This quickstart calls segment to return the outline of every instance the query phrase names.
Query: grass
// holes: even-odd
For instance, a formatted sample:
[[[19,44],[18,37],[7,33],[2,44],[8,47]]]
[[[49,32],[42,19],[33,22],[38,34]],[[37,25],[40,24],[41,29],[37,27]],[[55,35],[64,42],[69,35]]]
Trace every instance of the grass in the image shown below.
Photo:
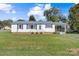
[[[15,56],[19,56],[17,55],[22,56],[54,56],[54,55],[58,56],[62,56],[75,55],[79,55],[79,53],[74,53],[73,51],[69,51],[69,49],[74,48],[79,48],[79,34],[66,34],[62,35],[54,34],[47,34],[49,35],[45,34],[31,34],[33,35],[25,34],[13,34],[9,32],[0,32],[0,55],[5,55],[3,56],[7,55],[12,56],[10,55]]]

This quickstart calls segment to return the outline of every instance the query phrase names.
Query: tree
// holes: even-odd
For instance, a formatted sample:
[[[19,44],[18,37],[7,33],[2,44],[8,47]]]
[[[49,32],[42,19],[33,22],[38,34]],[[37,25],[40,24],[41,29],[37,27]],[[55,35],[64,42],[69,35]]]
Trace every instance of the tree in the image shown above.
[[[50,10],[45,10],[44,13],[45,18],[46,16],[47,21],[51,20],[50,19]]]
[[[59,16],[59,9],[55,8],[51,8],[49,9],[44,11],[44,16],[46,16],[47,21],[59,21],[58,14]]]
[[[59,17],[57,16],[50,16],[50,21],[57,22],[59,21]]]
[[[29,20],[30,21],[36,21],[35,17],[32,15],[30,15]]]
[[[68,19],[63,15],[59,15],[60,22],[61,20],[63,23],[67,23],[68,21]]]
[[[74,30],[79,30],[79,4],[76,4],[76,5],[70,8],[69,13],[69,17],[68,15],[69,20],[69,24],[71,29]]]
[[[8,26],[10,27],[12,25],[10,24],[14,22],[10,19],[7,20],[4,20],[2,21],[3,27]]]

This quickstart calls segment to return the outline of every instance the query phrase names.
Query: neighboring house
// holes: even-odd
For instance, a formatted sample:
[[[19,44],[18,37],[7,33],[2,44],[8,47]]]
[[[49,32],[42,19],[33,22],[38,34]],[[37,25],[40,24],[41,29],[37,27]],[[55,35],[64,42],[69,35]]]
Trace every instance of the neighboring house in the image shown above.
[[[44,21],[26,21],[28,22],[22,21],[16,21],[18,22],[14,22],[11,26],[11,32],[25,32],[29,33],[27,32],[34,33],[49,33],[60,32],[64,32],[65,34],[66,30],[66,23],[58,22]]]
[[[12,29],[8,26],[6,26],[5,25],[4,30],[10,30]]]

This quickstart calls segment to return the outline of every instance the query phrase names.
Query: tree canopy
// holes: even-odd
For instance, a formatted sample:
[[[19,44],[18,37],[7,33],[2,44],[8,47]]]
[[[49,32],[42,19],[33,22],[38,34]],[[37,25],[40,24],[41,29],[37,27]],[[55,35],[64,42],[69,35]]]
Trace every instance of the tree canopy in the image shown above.
[[[69,13],[69,19],[70,21],[69,22],[71,29],[75,30],[79,30],[79,4],[76,4],[76,5],[70,8]]]
[[[10,19],[6,20],[3,20],[2,23],[4,27],[7,26],[9,26],[10,27],[12,22],[14,22]]]
[[[9,26],[10,27],[13,22],[11,19],[6,20],[0,21],[0,28],[2,28],[6,26]]]
[[[46,16],[47,21],[54,21],[52,22],[56,21],[59,21],[59,17],[58,16],[60,11],[58,10],[60,9],[55,8],[51,8],[49,9],[44,11],[44,16]]]
[[[35,17],[32,15],[30,15],[29,20],[30,21],[36,21]]]

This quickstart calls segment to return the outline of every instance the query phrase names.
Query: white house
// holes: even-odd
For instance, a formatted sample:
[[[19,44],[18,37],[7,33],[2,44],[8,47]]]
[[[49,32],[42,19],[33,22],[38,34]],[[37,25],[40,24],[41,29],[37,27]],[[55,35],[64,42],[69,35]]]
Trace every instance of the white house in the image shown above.
[[[27,32],[34,33],[43,33],[41,32],[45,33],[49,33],[60,32],[66,32],[66,24],[61,22],[57,22],[45,21],[26,21],[28,22],[22,21],[16,21],[18,22],[14,22],[11,26],[11,32],[25,32],[29,33]]]

